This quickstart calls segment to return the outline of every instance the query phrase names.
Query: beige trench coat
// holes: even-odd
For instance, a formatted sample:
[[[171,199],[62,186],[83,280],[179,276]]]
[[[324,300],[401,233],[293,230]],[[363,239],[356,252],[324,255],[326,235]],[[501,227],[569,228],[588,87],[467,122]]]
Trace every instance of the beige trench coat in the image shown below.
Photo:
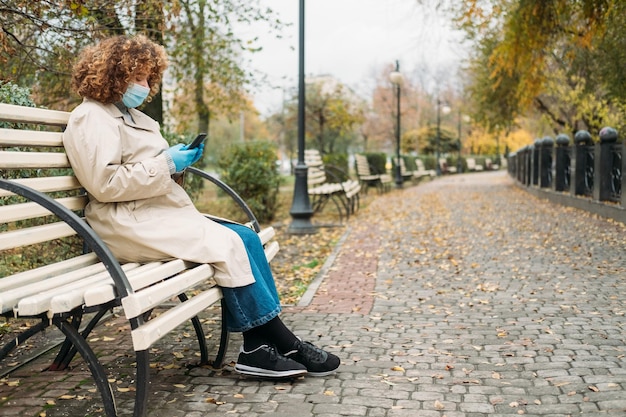
[[[71,114],[63,139],[69,159],[77,177],[89,194],[89,202],[84,213],[90,225],[105,242],[121,262],[141,262],[179,258],[198,263],[208,263],[214,265],[216,283],[225,287],[243,286],[255,282],[243,242],[235,232],[203,216],[195,207],[184,189],[173,181],[163,152],[169,146],[160,133],[158,123],[139,111],[130,109],[134,122],[126,120],[115,104],[105,105],[87,98]]]

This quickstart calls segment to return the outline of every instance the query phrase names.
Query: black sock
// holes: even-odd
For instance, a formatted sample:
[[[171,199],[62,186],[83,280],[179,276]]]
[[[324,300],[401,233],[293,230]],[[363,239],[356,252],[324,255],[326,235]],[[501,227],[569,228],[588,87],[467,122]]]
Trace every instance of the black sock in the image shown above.
[[[275,318],[262,325],[243,332],[243,342],[245,351],[250,351],[255,349],[264,344],[274,345],[280,353],[285,353],[290,350],[291,350],[297,338],[285,325],[278,316]]]

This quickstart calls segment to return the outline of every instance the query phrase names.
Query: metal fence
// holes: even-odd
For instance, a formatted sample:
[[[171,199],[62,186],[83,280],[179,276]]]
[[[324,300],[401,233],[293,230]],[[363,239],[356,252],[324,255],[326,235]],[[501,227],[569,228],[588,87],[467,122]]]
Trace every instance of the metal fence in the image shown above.
[[[550,137],[538,139],[531,145],[526,146],[508,155],[508,173],[519,182],[529,187],[544,189],[590,199],[599,202],[606,202],[626,208],[626,193],[621,192],[625,186],[626,176],[622,174],[626,169],[625,145],[618,142],[618,133],[614,128],[606,127],[600,131],[598,141],[594,143],[592,136],[586,131],[577,131],[572,144],[568,135],[560,134],[554,139]]]

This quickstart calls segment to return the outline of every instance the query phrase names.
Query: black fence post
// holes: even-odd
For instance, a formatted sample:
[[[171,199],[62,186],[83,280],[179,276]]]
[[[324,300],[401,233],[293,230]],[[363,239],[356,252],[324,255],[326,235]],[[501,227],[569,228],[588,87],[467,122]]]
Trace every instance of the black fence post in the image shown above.
[[[556,138],[555,158],[554,177],[554,181],[555,191],[569,191],[570,175],[570,156],[569,147],[570,139],[568,135],[564,134],[559,134]]]
[[[532,159],[534,151],[533,150],[533,145],[528,145],[525,150],[525,173],[524,184],[529,187],[532,183]]]
[[[587,195],[589,186],[594,184],[588,184],[587,176],[586,174],[588,169],[587,164],[587,156],[589,152],[588,147],[592,145],[592,139],[590,133],[584,130],[579,130],[574,136],[575,147],[573,148],[572,163],[571,195]]]
[[[535,139],[532,149],[532,176],[531,185],[538,186],[539,184],[539,173],[540,157],[541,143],[541,139]]]
[[[611,128],[603,128],[599,134],[600,141],[595,144],[595,157],[594,172],[595,174],[593,192],[593,199],[597,201],[606,201],[611,199],[611,183],[612,167],[613,163],[612,158],[612,148],[617,140],[617,132]]]
[[[524,160],[523,155],[523,149],[524,148],[520,149],[515,152],[516,168],[516,180],[521,183],[522,183],[523,163]]]
[[[619,158],[622,160],[620,166],[616,167],[619,171],[619,178],[620,176],[619,183],[620,189],[619,202],[622,208],[626,208],[626,147],[626,143],[622,142],[619,146]]]
[[[539,184],[540,188],[550,188],[552,181],[552,157],[554,141],[551,137],[545,137],[540,141],[539,156]]]

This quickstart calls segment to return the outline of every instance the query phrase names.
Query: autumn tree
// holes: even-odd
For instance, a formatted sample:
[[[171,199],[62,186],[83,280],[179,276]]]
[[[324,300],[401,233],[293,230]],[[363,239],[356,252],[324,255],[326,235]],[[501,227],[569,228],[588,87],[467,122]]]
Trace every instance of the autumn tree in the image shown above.
[[[77,1],[67,0],[62,2],[34,1],[4,0],[0,6],[0,81],[11,81],[22,86],[27,86],[33,90],[36,102],[53,108],[68,109],[78,99],[70,96],[70,84],[69,79],[73,62],[79,50],[96,39],[126,32],[128,25],[133,23],[122,14],[118,14],[118,10],[124,10],[130,1],[123,2],[110,0]]]
[[[244,52],[253,52],[259,49],[255,38],[249,39],[241,37],[235,30],[235,25],[248,24],[259,21],[267,22],[271,30],[282,28],[280,21],[273,19],[272,9],[262,9],[259,5],[259,1],[239,0],[231,0],[216,2],[204,0],[178,0],[168,8],[169,20],[167,44],[173,63],[171,73],[177,87],[177,96],[187,98],[179,101],[174,110],[177,114],[195,113],[197,117],[197,131],[209,132],[209,121],[212,110],[224,115],[236,114],[245,107],[245,89],[254,79],[254,74],[245,68],[243,56]]]
[[[379,72],[372,94],[370,107],[366,113],[365,121],[361,128],[363,151],[383,151],[391,153],[395,150],[395,144],[397,116],[397,94],[396,89],[389,79],[389,74],[395,69],[390,63]],[[428,112],[427,96],[423,90],[415,86],[409,75],[404,74],[402,85],[400,91],[400,120],[401,146],[402,152],[408,152],[417,151],[418,144],[409,139],[416,137],[410,133],[427,122]]]
[[[347,153],[357,136],[358,128],[363,121],[363,101],[342,84],[329,77],[319,77],[307,80],[305,88],[305,122],[307,146],[319,150],[322,154],[339,153]],[[286,103],[284,120],[285,124],[293,127],[297,126],[298,105],[298,95],[294,94],[291,100]],[[288,137],[295,139],[293,135],[287,130]]]
[[[91,0],[33,1],[5,0],[0,3],[0,82],[10,80],[20,85],[32,87],[38,104],[66,110],[76,104],[78,97],[70,96],[69,79],[73,62],[80,49],[96,40],[113,35],[143,33],[159,43],[165,45],[172,62],[172,72],[166,74],[165,83],[180,84],[182,95],[189,90],[192,97],[179,109],[179,113],[197,113],[197,124],[192,130],[208,130],[209,109],[226,114],[230,111],[236,115],[245,105],[245,88],[255,80],[254,74],[245,69],[243,52],[252,52],[258,48],[254,38],[248,38],[235,32],[235,25],[243,26],[260,21],[267,22],[271,32],[283,26],[278,20],[272,20],[273,12],[261,6],[259,1],[227,0],[216,2],[205,0]],[[163,119],[161,97],[157,96],[142,108],[159,121]]]
[[[545,1],[465,0],[451,5],[459,24],[474,42],[476,47],[468,68],[472,82],[470,89],[476,111],[475,118],[491,131],[509,133],[521,116],[534,109],[551,122],[553,132],[586,129],[594,130],[623,114],[624,87],[622,71],[614,71],[623,64],[615,48],[624,46],[625,30],[623,26],[626,4],[618,0],[555,0]]]

